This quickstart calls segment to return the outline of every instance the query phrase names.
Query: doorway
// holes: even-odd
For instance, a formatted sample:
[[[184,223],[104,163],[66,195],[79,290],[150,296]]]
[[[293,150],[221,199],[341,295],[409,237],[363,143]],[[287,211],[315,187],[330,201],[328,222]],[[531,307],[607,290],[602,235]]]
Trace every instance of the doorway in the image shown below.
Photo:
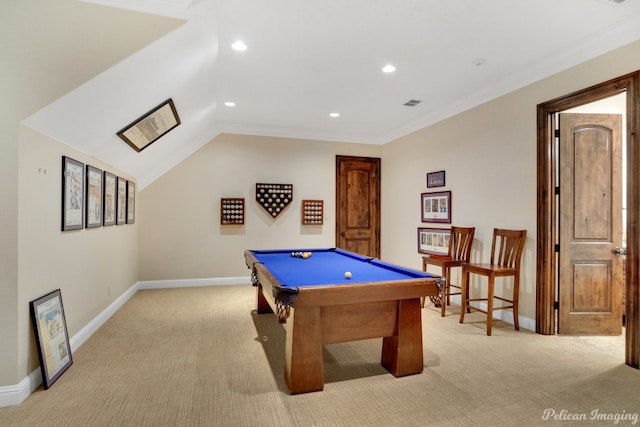
[[[538,214],[537,227],[536,298],[537,303],[536,324],[536,332],[550,335],[556,333],[557,327],[556,311],[558,304],[556,297],[556,288],[558,281],[558,264],[559,236],[561,232],[558,228],[559,218],[558,189],[558,171],[556,165],[560,155],[559,148],[556,144],[554,121],[557,113],[623,93],[626,98],[626,115],[627,119],[626,140],[627,162],[627,215],[626,219],[627,239],[626,275],[624,285],[626,293],[625,363],[636,368],[640,367],[640,334],[638,266],[640,243],[640,172],[640,150],[635,144],[636,129],[640,129],[640,95],[638,91],[640,80],[640,72],[636,72],[545,103],[538,105],[538,147],[537,162],[538,166],[537,199]]]
[[[622,114],[589,113],[570,110],[555,115],[557,144],[559,157],[557,166],[558,176],[555,194],[558,207],[558,235],[556,252],[558,265],[557,296],[557,333],[579,335],[620,335],[622,330],[623,251],[623,163]],[[624,93],[598,103],[608,102],[613,107],[616,99],[621,103],[620,110],[624,113]]]
[[[380,197],[380,158],[375,158],[344,156],[336,155],[336,234],[335,239],[337,247],[366,256],[380,258],[380,222],[381,218]]]

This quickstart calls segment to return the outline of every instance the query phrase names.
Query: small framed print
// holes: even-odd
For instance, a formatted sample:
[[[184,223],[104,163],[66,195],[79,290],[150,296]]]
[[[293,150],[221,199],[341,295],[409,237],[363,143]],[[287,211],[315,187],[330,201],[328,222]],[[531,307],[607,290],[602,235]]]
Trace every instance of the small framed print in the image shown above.
[[[86,193],[85,224],[85,228],[93,228],[102,226],[103,216],[103,171],[87,164],[86,169]]]
[[[117,177],[117,190],[116,213],[116,224],[121,225],[126,223],[127,213],[127,184],[126,186],[127,181],[121,177]]]
[[[62,231],[82,229],[84,216],[84,164],[63,155],[62,160],[62,222],[61,227]]]
[[[423,228],[418,228],[418,252],[423,254],[440,255],[448,256],[449,250],[449,243],[451,232],[449,229]]]
[[[43,388],[48,389],[73,363],[62,300],[60,289],[59,289],[30,302],[30,310],[36,341],[42,376]]]
[[[445,223],[451,223],[451,191],[446,191],[442,192],[421,193],[421,210],[422,222]]]
[[[135,183],[131,181],[127,181],[127,204],[126,202],[127,207],[126,222],[128,224],[133,224],[135,221]]]
[[[433,172],[427,173],[427,188],[437,187],[441,187],[445,186],[445,171],[443,170],[444,171]]]
[[[103,225],[106,226],[114,225],[116,217],[117,182],[115,175],[105,171],[103,179],[104,186],[103,189]]]

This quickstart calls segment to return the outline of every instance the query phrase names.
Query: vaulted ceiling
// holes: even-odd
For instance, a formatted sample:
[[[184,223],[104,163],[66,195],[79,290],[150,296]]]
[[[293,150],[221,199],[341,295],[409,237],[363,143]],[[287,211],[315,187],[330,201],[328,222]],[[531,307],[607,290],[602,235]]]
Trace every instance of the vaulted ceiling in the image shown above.
[[[73,48],[84,43],[94,43],[96,55],[120,49],[122,58],[25,119],[22,123],[135,176],[141,189],[221,133],[239,133],[320,140],[382,144],[621,46],[640,39],[640,0],[545,0],[525,1],[503,0],[315,0],[88,0],[70,3],[65,14],[92,3],[90,14],[83,8],[83,25],[73,29],[73,38],[54,30],[42,36],[40,43]],[[143,151],[136,152],[116,136],[117,131],[168,98],[173,99],[182,123]],[[115,27],[112,39],[94,40],[98,26],[114,7],[130,21],[126,31],[143,35],[157,31],[157,39],[132,52],[114,42],[123,38]],[[97,59],[88,54],[69,65],[69,72]],[[240,39],[247,45],[246,51],[234,51],[230,45]],[[391,63],[396,71],[387,74],[381,69]],[[412,100],[420,102],[412,106],[403,105]],[[65,81],[64,72],[56,77]]]

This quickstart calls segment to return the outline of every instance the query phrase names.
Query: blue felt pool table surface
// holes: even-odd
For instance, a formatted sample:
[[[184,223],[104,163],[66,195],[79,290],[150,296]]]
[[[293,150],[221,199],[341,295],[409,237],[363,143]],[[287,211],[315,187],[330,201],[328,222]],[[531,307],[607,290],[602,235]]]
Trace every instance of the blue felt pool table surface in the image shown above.
[[[320,249],[250,250],[258,262],[262,263],[279,282],[282,287],[299,287],[325,285],[337,285],[370,282],[378,282],[439,277],[431,274],[391,264],[372,258],[333,248],[324,248]],[[312,256],[305,258],[291,256],[292,252],[310,252]],[[347,270],[352,275],[349,280],[344,276]]]

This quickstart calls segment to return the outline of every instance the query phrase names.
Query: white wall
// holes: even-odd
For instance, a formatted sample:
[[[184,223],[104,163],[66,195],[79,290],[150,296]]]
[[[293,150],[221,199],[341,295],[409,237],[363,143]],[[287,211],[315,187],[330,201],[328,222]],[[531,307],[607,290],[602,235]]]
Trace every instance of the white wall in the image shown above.
[[[325,247],[335,246],[335,154],[379,157],[381,147],[376,145],[352,144],[239,135],[221,135],[140,192],[140,205],[138,220],[140,228],[140,280],[177,279],[248,276],[249,272],[244,262],[243,254],[246,249],[276,248]],[[255,183],[293,183],[294,200],[275,220],[255,201]],[[245,225],[220,225],[220,201],[221,197],[245,197]],[[301,199],[324,199],[325,219],[323,226],[301,225]]]

